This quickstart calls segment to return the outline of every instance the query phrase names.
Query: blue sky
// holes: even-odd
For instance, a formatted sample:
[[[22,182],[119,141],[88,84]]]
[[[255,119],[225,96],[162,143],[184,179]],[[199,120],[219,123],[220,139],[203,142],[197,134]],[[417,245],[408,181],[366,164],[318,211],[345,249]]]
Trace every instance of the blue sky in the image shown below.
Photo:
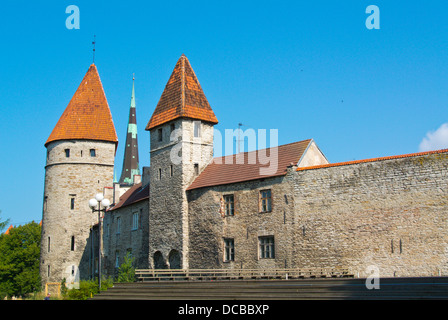
[[[448,4],[444,1],[381,1],[377,0],[331,1],[149,1],[26,1],[16,0],[3,4],[0,13],[1,48],[0,53],[0,144],[1,156],[0,219],[10,218],[13,224],[22,224],[32,220],[41,221],[46,148],[44,143],[73,95],[92,61],[92,42],[94,33],[97,39],[95,60],[111,110],[119,140],[116,162],[120,174],[132,83],[132,72],[135,78],[140,159],[141,166],[149,166],[149,133],[144,130],[175,64],[183,52],[187,56],[219,121],[217,130],[236,129],[240,122],[254,129],[278,129],[279,145],[313,137],[330,162],[337,162],[417,152],[423,140],[427,140],[426,148],[438,149],[448,147],[448,93],[447,86],[448,64],[448,24],[446,18]],[[380,30],[366,29],[366,7],[372,3],[380,8]],[[67,29],[65,23],[68,15],[65,11],[68,5],[77,5],[80,11],[80,29]]]

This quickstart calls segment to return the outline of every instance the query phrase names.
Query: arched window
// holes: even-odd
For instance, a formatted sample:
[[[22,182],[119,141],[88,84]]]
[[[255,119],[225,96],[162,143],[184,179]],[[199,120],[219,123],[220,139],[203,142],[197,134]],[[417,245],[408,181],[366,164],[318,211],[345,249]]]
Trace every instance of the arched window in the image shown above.
[[[176,250],[174,249],[170,251],[169,256],[169,263],[170,269],[181,269],[181,262],[180,253]]]
[[[167,269],[167,267],[166,262],[165,262],[162,254],[160,251],[156,251],[154,254],[153,258],[154,262],[154,269]]]

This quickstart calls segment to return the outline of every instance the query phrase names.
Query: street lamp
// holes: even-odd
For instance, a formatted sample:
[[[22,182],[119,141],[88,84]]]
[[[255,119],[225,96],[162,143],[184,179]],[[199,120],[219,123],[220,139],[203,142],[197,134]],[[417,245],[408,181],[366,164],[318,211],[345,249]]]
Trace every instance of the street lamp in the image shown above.
[[[105,199],[102,193],[98,193],[95,197],[89,200],[89,206],[92,210],[92,213],[98,212],[98,287],[99,285],[98,292],[102,291],[101,290],[101,212],[105,212],[110,205],[110,201],[107,199]]]

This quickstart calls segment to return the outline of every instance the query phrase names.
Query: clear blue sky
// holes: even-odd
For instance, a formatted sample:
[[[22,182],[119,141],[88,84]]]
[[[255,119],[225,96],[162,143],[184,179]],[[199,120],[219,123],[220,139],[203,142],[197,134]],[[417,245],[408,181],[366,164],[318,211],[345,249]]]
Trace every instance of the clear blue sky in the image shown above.
[[[140,158],[141,166],[149,166],[149,133],[144,130],[175,64],[183,52],[188,57],[219,122],[217,129],[237,128],[239,121],[254,129],[278,129],[279,145],[313,137],[330,162],[336,162],[417,152],[423,139],[448,121],[448,23],[447,19],[448,5],[446,1],[382,1],[378,0],[316,1],[122,1],[26,1],[16,0],[3,3],[0,13],[1,48],[0,53],[0,158],[1,178],[0,201],[1,219],[10,218],[14,225],[41,220],[46,151],[44,144],[82,79],[92,61],[92,40],[95,33],[97,39],[95,59],[110,107],[120,142],[117,153],[118,175],[121,169],[133,73],[135,77]],[[380,30],[368,30],[365,25],[367,5],[376,4],[380,10]],[[80,29],[67,29],[65,8],[74,4],[80,9]]]

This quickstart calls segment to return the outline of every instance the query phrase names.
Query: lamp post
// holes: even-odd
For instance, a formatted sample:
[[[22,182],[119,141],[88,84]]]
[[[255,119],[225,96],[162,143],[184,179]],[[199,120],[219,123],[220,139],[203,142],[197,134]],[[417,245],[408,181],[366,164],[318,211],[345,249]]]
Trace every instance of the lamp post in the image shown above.
[[[89,206],[92,210],[92,213],[98,212],[98,287],[99,285],[98,292],[102,291],[101,290],[101,212],[105,212],[110,205],[110,201],[107,199],[105,199],[102,193],[98,193],[95,197],[89,200]]]

